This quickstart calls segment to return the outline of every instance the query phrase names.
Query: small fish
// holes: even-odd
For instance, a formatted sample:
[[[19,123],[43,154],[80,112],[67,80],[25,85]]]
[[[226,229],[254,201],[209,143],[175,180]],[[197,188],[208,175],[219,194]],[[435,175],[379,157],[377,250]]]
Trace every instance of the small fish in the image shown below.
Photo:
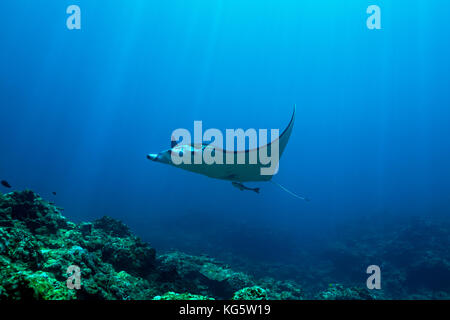
[[[247,190],[253,191],[257,193],[259,193],[260,189],[261,188],[250,188],[243,185],[242,183],[238,182],[232,182],[232,185],[242,191]]]
[[[56,192],[52,192],[53,195],[56,196]]]
[[[3,180],[0,182],[1,184],[2,185],[7,188],[11,188],[11,186],[7,181]]]

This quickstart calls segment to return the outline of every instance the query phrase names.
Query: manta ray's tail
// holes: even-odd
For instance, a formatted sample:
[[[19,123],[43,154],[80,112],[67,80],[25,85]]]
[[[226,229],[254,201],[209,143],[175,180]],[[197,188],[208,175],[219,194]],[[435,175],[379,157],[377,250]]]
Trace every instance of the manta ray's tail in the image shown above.
[[[309,198],[301,196],[298,195],[285,188],[285,187],[278,183],[271,180],[269,181],[271,182],[282,189],[283,190],[295,197],[303,200],[309,202],[310,200]]]

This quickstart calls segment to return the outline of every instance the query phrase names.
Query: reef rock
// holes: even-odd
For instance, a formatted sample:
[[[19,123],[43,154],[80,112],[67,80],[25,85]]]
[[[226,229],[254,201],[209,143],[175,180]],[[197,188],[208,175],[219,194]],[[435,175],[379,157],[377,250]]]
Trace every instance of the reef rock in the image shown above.
[[[144,277],[153,270],[155,259],[155,250],[130,233],[127,227],[112,218],[103,218],[95,222],[87,233],[85,224],[77,225],[67,221],[56,207],[50,204],[31,191],[24,191],[0,195],[0,275],[0,299],[150,299],[158,293],[157,289],[152,287]],[[67,270],[70,265],[77,265],[81,271],[81,290],[68,289],[66,282],[68,277]]]
[[[374,300],[377,298],[367,289],[355,287],[347,288],[340,284],[333,284],[326,290],[321,292],[317,295],[317,299],[322,300]]]
[[[235,293],[232,299],[233,300],[267,300],[267,291],[257,286],[252,286],[254,287],[250,287],[244,288],[236,292]]]

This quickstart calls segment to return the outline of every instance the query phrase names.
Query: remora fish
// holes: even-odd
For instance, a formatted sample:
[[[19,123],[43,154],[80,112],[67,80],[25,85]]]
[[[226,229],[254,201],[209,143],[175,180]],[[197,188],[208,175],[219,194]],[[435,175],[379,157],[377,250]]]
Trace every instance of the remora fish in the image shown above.
[[[232,185],[242,191],[247,190],[254,191],[255,193],[259,193],[260,189],[261,188],[250,188],[245,186],[241,183],[237,182],[232,182]]]

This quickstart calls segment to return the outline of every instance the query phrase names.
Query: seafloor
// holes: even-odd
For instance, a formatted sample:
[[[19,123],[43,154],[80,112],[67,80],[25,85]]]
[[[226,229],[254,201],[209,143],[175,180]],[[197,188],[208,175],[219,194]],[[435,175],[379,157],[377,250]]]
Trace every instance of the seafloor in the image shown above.
[[[309,269],[306,262],[302,265],[287,265],[271,266],[240,261],[231,266],[205,255],[195,256],[176,251],[158,254],[151,246],[134,235],[125,224],[106,216],[93,222],[76,224],[69,221],[61,214],[61,210],[31,191],[0,194],[0,299],[115,299],[124,300],[219,299],[255,300],[266,299],[450,299],[449,223],[412,222],[395,230],[387,237],[376,232],[353,233],[350,238],[335,242],[322,253],[328,258],[311,260]],[[389,270],[382,284],[390,290],[367,290],[364,281],[356,282],[350,275],[360,273],[358,267],[370,264],[375,258],[384,262],[383,268]],[[72,265],[80,266],[81,274],[81,289],[69,289],[67,285],[67,268]],[[332,279],[341,278],[344,271],[351,277],[342,283],[335,283]]]

